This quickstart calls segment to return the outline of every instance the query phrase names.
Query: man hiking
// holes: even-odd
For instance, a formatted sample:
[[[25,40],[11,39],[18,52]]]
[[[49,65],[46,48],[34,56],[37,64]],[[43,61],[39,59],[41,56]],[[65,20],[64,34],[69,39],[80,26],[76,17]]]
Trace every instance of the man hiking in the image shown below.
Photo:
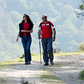
[[[52,44],[55,40],[56,31],[54,26],[53,23],[47,20],[47,15],[43,15],[42,18],[43,22],[41,24],[40,22],[38,34],[38,39],[41,39],[40,34],[41,36],[41,31],[42,33],[42,40],[43,54],[43,59],[45,63],[44,62],[44,66],[48,66],[49,64],[49,58],[50,60],[50,64],[53,65],[54,65],[53,58],[53,51]],[[53,32],[53,37],[52,35]]]

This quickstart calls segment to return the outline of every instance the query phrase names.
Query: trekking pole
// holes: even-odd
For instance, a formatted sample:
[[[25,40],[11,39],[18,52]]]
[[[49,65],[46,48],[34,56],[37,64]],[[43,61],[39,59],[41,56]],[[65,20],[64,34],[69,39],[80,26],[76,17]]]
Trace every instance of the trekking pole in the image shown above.
[[[41,53],[41,42],[39,38],[39,43],[40,55],[40,64],[42,64]]]

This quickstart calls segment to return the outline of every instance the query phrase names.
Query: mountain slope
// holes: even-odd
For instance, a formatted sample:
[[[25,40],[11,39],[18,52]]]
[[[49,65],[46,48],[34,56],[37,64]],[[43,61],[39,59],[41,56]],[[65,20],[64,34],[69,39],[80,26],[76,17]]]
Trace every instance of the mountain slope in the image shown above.
[[[63,51],[72,51],[76,50],[80,42],[82,42],[84,39],[84,32],[83,34],[84,28],[83,21],[77,18],[74,12],[73,0],[68,1],[64,0],[31,0],[0,0],[0,33],[0,61],[2,61],[9,60],[9,59],[18,57],[22,55],[23,53],[23,51],[22,46],[20,40],[19,43],[16,43],[15,40],[17,36],[18,30],[18,24],[21,22],[23,14],[25,13],[29,14],[32,19],[34,23],[34,31],[32,35],[33,39],[32,40],[32,48],[31,46],[32,53],[37,54],[39,54],[39,49],[37,31],[38,33],[38,26],[41,21],[41,17],[43,14],[47,14],[48,16],[48,20],[52,21],[54,24],[57,31],[56,41],[53,46],[55,47],[53,48],[60,48],[62,52]]]

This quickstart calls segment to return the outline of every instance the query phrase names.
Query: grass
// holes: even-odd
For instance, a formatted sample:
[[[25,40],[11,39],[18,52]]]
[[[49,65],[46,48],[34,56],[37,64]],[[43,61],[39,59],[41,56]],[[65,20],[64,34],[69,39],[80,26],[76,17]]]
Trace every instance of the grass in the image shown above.
[[[31,54],[33,62],[34,61],[39,60],[40,59],[40,55],[37,55]],[[24,53],[20,58],[20,59],[24,59]],[[41,55],[42,57],[42,54]]]
[[[49,84],[64,84],[60,79],[54,76],[50,73],[48,72],[44,72],[41,76],[40,78],[44,81]]]
[[[84,54],[84,52],[78,51],[80,52],[64,52],[54,53],[54,56],[67,56],[76,55],[80,55]],[[32,58],[33,62],[34,61],[40,60],[40,55],[33,55]],[[42,59],[43,58],[43,54],[41,54]]]
[[[0,70],[3,69],[13,66],[17,64],[22,63],[25,61],[23,57],[23,59],[17,58],[15,59],[13,59],[5,62],[1,62],[0,65]],[[32,58],[33,61],[39,60],[39,58],[40,60],[39,55],[33,55]]]
[[[46,73],[41,74],[41,79],[49,84],[64,84],[63,81],[62,81],[58,78],[54,76],[55,75],[50,73],[54,73],[54,70],[55,72],[57,68],[68,65],[69,64],[71,63],[69,62],[57,62],[52,66],[50,65],[46,67],[42,67],[41,70],[45,71]],[[67,56],[76,55],[80,55],[84,54],[83,52],[62,52],[58,53],[55,53],[54,56]],[[81,76],[83,76],[80,78],[84,79],[84,71],[82,71],[80,75]]]
[[[34,55],[33,57],[32,55],[32,60],[35,61],[40,60],[40,55]],[[42,58],[42,53],[41,56]]]
[[[80,78],[84,80],[84,70],[80,72]]]
[[[0,79],[0,84],[6,84],[6,83],[5,79],[1,78]]]
[[[25,60],[23,59],[16,58],[18,59],[13,59],[9,61],[3,62],[0,63],[0,70],[6,68],[13,66],[19,63],[21,63]]]
[[[75,55],[79,55],[84,54],[84,53],[80,51],[81,52],[66,52],[54,53],[54,56],[66,56]],[[32,60],[35,61],[40,60],[40,55],[33,55],[32,53]],[[43,58],[43,54],[41,54],[42,59]]]
[[[55,75],[51,73],[55,73],[53,72],[56,71],[57,68],[68,65],[69,64],[71,63],[67,62],[57,62],[53,65],[54,66],[50,65],[46,67],[40,67],[40,70],[43,70],[43,72],[40,76],[41,79],[45,82],[49,84],[66,84],[64,82],[59,79],[60,78],[55,77]]]
[[[30,81],[24,81],[23,77],[21,80],[21,84],[33,84],[28,82]],[[35,84],[35,83],[34,82],[34,84]]]
[[[53,54],[56,56],[65,56],[76,55],[80,55],[84,54],[84,52],[78,51],[80,52],[63,52]]]
[[[53,69],[53,70],[58,68],[59,67],[65,66],[71,63],[69,62],[57,62],[53,65],[49,65],[48,67],[44,67],[44,68],[49,69]]]
[[[20,59],[19,58],[15,59],[12,59],[12,60],[0,63],[0,70],[13,66],[14,66],[19,63],[21,63],[25,60],[24,59]],[[6,82],[4,78],[0,78],[0,84],[6,84]]]

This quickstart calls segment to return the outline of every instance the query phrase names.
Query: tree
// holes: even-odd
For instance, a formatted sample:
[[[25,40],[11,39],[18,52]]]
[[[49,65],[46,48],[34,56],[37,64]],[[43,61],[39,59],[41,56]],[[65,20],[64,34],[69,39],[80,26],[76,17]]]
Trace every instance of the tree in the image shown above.
[[[78,10],[75,10],[76,16],[81,19],[84,20],[84,0],[75,0],[75,2],[79,3],[77,5],[79,6],[76,6],[76,9]],[[81,2],[78,2],[79,1]]]
[[[81,43],[79,47],[80,51],[84,51],[84,42],[82,43]]]

